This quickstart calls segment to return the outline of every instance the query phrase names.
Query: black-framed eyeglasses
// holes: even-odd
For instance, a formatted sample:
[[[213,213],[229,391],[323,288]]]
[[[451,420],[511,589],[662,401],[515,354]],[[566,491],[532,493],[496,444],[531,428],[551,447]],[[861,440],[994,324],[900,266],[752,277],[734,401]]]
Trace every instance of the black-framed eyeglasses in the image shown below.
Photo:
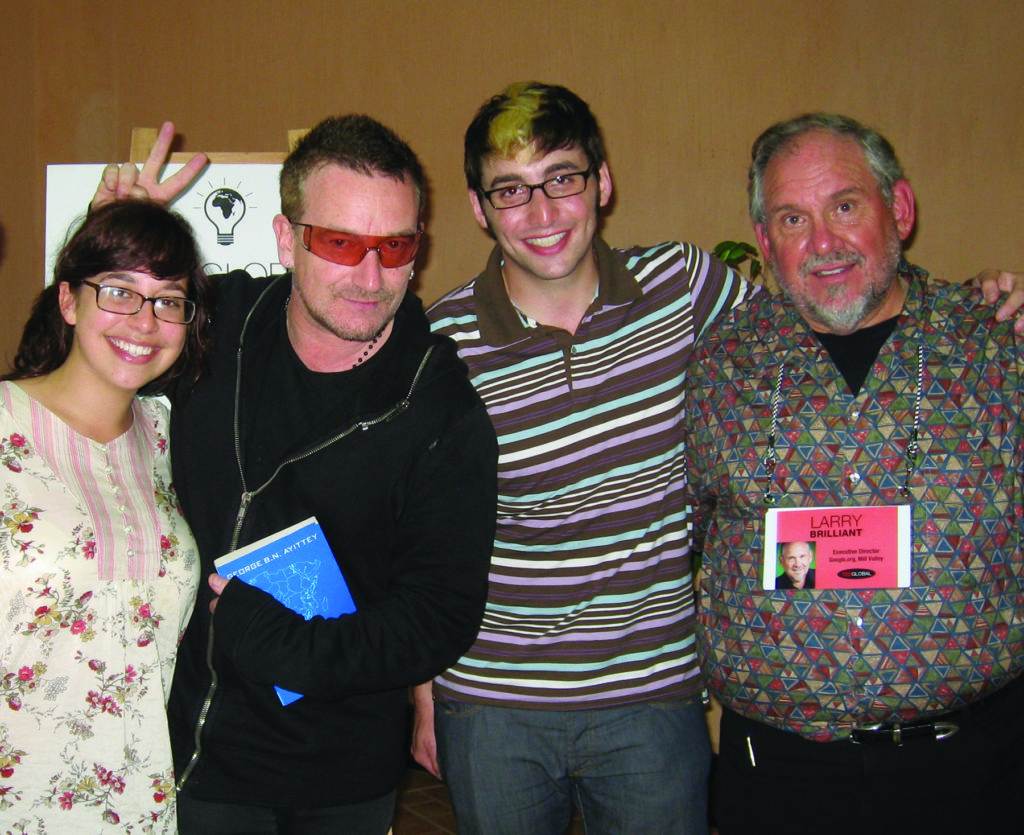
[[[116,285],[101,284],[85,280],[82,283],[91,287],[96,291],[97,305],[102,311],[123,315],[133,315],[141,311],[146,302],[151,302],[155,318],[174,324],[188,324],[194,319],[196,308],[194,302],[184,297],[176,296],[159,296],[149,297],[130,289]]]
[[[561,199],[579,194],[586,190],[588,177],[597,170],[595,166],[591,166],[581,171],[561,173],[538,184],[513,183],[482,192],[492,206],[499,210],[509,209],[529,203],[535,190],[541,189],[548,198]]]

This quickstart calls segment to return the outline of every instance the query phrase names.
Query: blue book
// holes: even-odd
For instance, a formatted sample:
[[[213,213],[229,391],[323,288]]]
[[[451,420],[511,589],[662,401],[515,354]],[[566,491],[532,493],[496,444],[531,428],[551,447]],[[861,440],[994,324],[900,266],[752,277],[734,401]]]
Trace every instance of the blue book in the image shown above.
[[[356,607],[337,562],[316,517],[311,517],[290,527],[220,557],[214,563],[218,573],[227,578],[237,578],[270,594],[277,600],[308,620],[315,616],[335,617],[356,611]],[[301,698],[301,694],[275,686],[275,690],[282,705],[286,706]]]

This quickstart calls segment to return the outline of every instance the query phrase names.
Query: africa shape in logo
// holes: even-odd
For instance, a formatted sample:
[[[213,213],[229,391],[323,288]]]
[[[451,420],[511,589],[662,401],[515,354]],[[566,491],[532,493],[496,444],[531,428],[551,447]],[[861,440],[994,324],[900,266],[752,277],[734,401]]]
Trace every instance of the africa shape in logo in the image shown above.
[[[210,192],[204,203],[204,210],[207,217],[217,230],[217,243],[223,245],[231,245],[234,241],[234,230],[245,215],[246,204],[242,195],[233,189],[224,187],[220,187]]]

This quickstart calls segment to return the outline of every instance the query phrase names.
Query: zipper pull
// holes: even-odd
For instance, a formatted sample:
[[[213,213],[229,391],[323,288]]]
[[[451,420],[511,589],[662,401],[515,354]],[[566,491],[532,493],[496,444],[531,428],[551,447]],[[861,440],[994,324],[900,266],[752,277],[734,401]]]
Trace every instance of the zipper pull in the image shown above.
[[[232,551],[237,548],[237,543],[245,516],[249,505],[253,497],[253,493],[246,491],[241,494],[240,506],[237,513],[231,541],[230,550]]]

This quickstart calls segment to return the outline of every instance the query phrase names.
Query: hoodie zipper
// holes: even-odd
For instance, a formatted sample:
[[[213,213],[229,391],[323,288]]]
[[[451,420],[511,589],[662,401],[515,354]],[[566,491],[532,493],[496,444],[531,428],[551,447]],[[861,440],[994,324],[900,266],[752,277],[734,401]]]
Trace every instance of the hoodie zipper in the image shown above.
[[[275,280],[259,297],[247,315],[240,333],[236,359],[236,377],[234,397],[234,418],[233,435],[236,459],[242,487],[239,506],[228,552],[236,549],[247,512],[252,500],[269,487],[283,469],[287,466],[315,455],[358,430],[365,431],[389,421],[408,409],[410,401],[434,349],[433,345],[427,348],[414,376],[406,396],[385,412],[375,417],[355,423],[323,442],[281,462],[268,479],[254,490],[248,491],[241,457],[239,412],[242,374],[242,358],[245,332],[255,311],[267,293],[277,284]],[[204,698],[194,731],[194,750],[176,783],[176,789],[180,792],[197,765],[202,752],[202,735],[219,682],[218,676],[213,664],[214,623],[211,615],[206,653],[206,663],[210,676],[210,685]]]

